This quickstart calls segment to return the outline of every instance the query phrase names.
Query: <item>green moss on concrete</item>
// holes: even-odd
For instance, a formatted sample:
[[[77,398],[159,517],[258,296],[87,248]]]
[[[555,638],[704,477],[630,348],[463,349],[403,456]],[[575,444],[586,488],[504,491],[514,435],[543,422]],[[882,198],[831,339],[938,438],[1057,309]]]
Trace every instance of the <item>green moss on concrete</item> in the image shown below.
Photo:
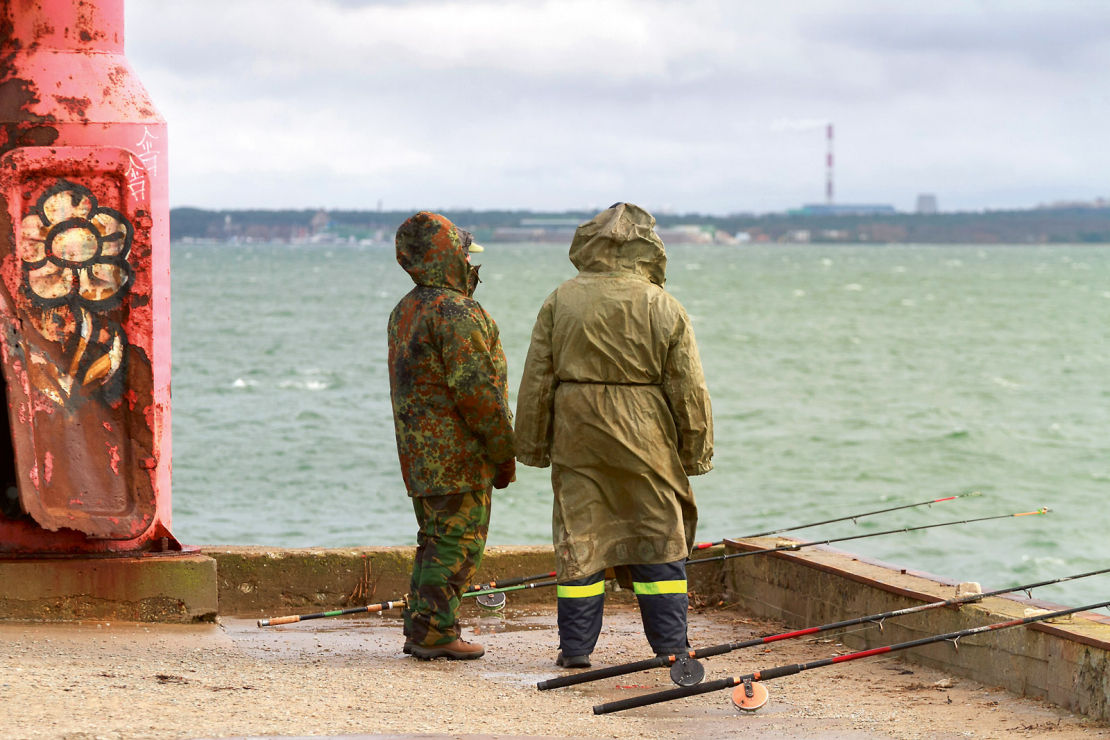
[[[217,561],[221,614],[257,617],[307,610],[311,611],[398,599],[407,593],[415,547],[397,547],[324,549],[289,549],[258,547],[204,547],[205,553]],[[555,561],[553,548],[542,546],[496,546],[488,548],[475,582],[485,582],[554,571]],[[719,562],[711,565],[692,567],[689,572],[691,588],[706,601],[719,600],[723,592],[723,571]],[[554,601],[553,589],[530,589],[510,593],[515,605]],[[697,553],[701,557],[720,554],[722,547]],[[361,598],[352,599],[360,581],[365,581]],[[619,599],[632,597],[624,593],[614,596]]]
[[[0,560],[0,619],[152,621],[159,622],[214,621],[218,610],[218,594],[215,561],[200,554],[153,557],[26,559]]]

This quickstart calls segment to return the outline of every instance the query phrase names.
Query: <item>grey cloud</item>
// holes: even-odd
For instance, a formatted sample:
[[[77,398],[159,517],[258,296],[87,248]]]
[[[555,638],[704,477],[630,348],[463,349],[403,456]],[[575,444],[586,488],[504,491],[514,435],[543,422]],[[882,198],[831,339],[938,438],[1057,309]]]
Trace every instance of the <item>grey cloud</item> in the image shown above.
[[[546,3],[419,3],[271,0],[290,12],[248,22],[244,7],[212,0],[167,4],[154,0],[128,2],[128,54],[170,122],[174,138],[173,201],[207,206],[361,206],[380,197],[396,205],[561,208],[613,201],[612,195],[689,210],[762,210],[788,207],[821,197],[823,142],[820,132],[775,130],[778,119],[832,119],[838,128],[838,190],[845,199],[891,201],[908,207],[919,189],[937,190],[946,208],[1013,205],[1100,193],[1110,158],[1102,143],[1110,106],[1103,81],[1110,10],[1076,2],[1008,3],[1020,11],[999,13],[999,3],[848,0],[779,3],[773,11],[760,4],[551,0]],[[478,28],[482,43],[461,56],[426,54],[422,46],[381,32],[365,44],[352,24],[372,17],[419,34],[423,11],[469,23],[474,5],[515,14],[505,28]],[[634,11],[642,16],[612,52],[593,48],[603,38],[582,30],[599,12],[609,21]],[[513,37],[538,19],[556,24],[541,44],[521,43]],[[442,166],[469,173],[465,184],[438,178]]]

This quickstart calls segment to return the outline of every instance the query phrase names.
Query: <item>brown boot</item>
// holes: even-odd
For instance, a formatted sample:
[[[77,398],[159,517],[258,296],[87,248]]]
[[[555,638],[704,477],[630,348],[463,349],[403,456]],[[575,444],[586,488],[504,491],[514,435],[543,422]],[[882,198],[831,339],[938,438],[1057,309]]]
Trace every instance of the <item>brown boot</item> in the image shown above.
[[[479,644],[465,641],[459,638],[445,645],[435,646],[427,646],[412,644],[411,653],[414,657],[425,660],[429,660],[437,658],[446,658],[452,660],[470,660],[479,658],[484,655],[484,648]]]

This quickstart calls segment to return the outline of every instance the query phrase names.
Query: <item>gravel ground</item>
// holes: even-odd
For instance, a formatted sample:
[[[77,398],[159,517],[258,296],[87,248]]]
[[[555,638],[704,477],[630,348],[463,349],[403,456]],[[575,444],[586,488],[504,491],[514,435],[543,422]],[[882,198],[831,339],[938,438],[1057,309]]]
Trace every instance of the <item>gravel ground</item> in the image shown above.
[[[163,740],[185,738],[366,735],[488,736],[654,738],[802,738],[818,740],[1049,737],[1060,739],[1110,737],[1110,728],[1045,704],[886,657],[817,670],[768,683],[772,701],[756,714],[738,714],[725,691],[619,714],[594,717],[591,706],[652,688],[672,688],[665,671],[635,674],[574,689],[538,692],[534,682],[558,674],[553,662],[557,639],[552,608],[527,608],[492,617],[469,614],[466,635],[485,644],[488,654],[476,663],[420,662],[403,655],[399,620],[390,616],[317,621],[259,631],[251,621],[224,618],[219,626],[108,624],[0,624],[0,740]],[[707,679],[824,657],[847,650],[834,640],[778,642],[773,649],[735,653],[706,661]],[[595,666],[650,657],[634,606],[607,605],[606,627],[594,657]],[[781,626],[728,611],[691,614],[691,640],[698,646],[780,631]]]

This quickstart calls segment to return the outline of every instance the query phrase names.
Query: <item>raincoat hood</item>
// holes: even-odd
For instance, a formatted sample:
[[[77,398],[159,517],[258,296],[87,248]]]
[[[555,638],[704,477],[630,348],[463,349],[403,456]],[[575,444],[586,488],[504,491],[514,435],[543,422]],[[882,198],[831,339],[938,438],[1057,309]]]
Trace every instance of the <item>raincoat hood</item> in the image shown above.
[[[469,233],[456,227],[453,223],[443,216],[428,212],[420,212],[409,218],[398,230],[396,236],[396,259],[417,285],[451,289],[469,296],[477,283],[477,267],[467,262],[468,248],[472,239]]]
[[[663,242],[654,231],[655,219],[645,210],[633,204],[618,203],[577,228],[570,250],[570,260],[580,272],[630,272],[643,276],[656,285],[663,286],[665,282],[666,257]]]

